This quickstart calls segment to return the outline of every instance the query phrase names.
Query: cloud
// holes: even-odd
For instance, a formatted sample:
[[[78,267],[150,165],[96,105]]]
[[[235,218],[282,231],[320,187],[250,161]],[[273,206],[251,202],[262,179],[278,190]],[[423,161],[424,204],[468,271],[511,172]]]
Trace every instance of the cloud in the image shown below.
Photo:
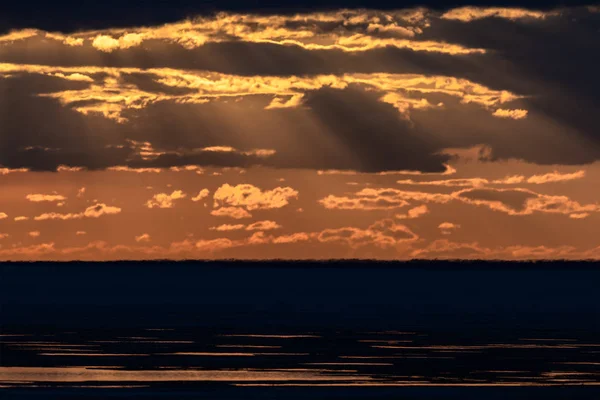
[[[421,205],[416,207],[409,209],[407,213],[405,214],[397,214],[396,213],[395,218],[400,219],[414,219],[426,214],[429,213],[429,209],[428,209],[427,205]]]
[[[598,18],[593,9],[566,7],[555,12],[497,7],[467,7],[440,12],[432,9],[406,10],[334,10],[301,14],[237,13],[213,14],[165,25],[125,26],[98,30],[52,33],[33,29],[5,32],[1,39],[0,91],[11,93],[11,106],[0,117],[0,124],[11,136],[0,150],[0,161],[6,170],[54,171],[60,166],[71,169],[102,169],[120,167],[135,171],[161,171],[186,165],[247,167],[254,166],[371,172],[402,170],[441,173],[449,157],[438,152],[446,148],[467,148],[480,144],[490,147],[492,160],[519,159],[546,165],[562,164],[579,165],[600,159],[597,112],[600,79],[588,56],[600,51],[597,39]],[[193,151],[215,147],[237,149],[229,152]],[[197,126],[203,126],[203,135],[197,135]]]
[[[151,239],[150,235],[146,233],[143,234],[135,237],[135,241],[139,243],[144,242],[149,242]]]
[[[402,180],[398,180],[396,183],[406,185],[426,185],[437,186],[460,187],[476,187],[483,186],[489,183],[488,179],[478,178],[460,178],[458,179],[437,180],[433,181],[415,181],[411,179]]]
[[[516,188],[514,189],[467,189],[453,193],[453,197],[464,202],[480,206],[486,206],[495,211],[500,211],[512,215],[528,215],[538,212],[554,214],[578,214],[594,212],[600,212],[600,204],[581,204],[568,198],[567,196],[557,196],[541,194],[527,189]]]
[[[502,109],[498,108],[492,115],[496,117],[503,118],[508,118],[517,120],[526,118],[528,113],[528,111],[527,110],[519,109],[509,110],[511,109]]]
[[[562,173],[555,171],[551,173],[540,175],[534,175],[527,179],[527,183],[537,184],[541,184],[555,182],[561,182],[585,178],[585,170],[580,170],[573,173]]]
[[[367,211],[399,208],[407,206],[409,203],[405,200],[384,195],[380,196],[374,196],[353,198],[344,196],[330,195],[317,201],[327,209],[354,210],[362,210]]]
[[[470,22],[475,20],[493,17],[496,18],[503,18],[512,20],[525,19],[544,19],[550,16],[557,15],[557,12],[547,12],[523,9],[521,8],[511,8],[491,7],[487,8],[481,7],[462,7],[449,10],[442,15],[440,18],[452,20],[458,20],[462,22]]]
[[[254,43],[280,47],[296,47],[308,50],[332,50],[346,52],[361,52],[376,48],[393,47],[410,49],[414,51],[437,52],[452,54],[464,54],[484,52],[480,49],[471,49],[442,41],[424,40],[412,40],[430,24],[426,10],[397,10],[393,11],[347,10],[308,13],[292,15],[276,14],[221,13],[190,18],[184,21],[155,26],[148,26],[124,29],[116,28],[91,31],[81,31],[68,34],[50,33],[28,29],[12,32],[7,35],[0,36],[0,43],[34,39],[40,36],[66,47],[93,49],[105,53],[132,51],[142,46],[147,47],[157,42],[162,46],[173,44],[191,51],[217,43],[237,42]],[[503,15],[507,12],[495,11]]]
[[[2,220],[8,218],[8,215],[6,213],[2,212],[0,212],[0,220]]]
[[[442,234],[448,235],[450,234],[455,230],[460,228],[460,225],[449,222],[442,222],[438,227],[441,231]]]
[[[18,216],[14,218],[14,221],[18,222],[22,221],[26,221],[29,220],[29,217],[25,216]],[[0,219],[2,219],[1,216],[0,214]]]
[[[32,231],[28,233],[29,236],[33,238],[36,238],[40,236],[40,232],[38,231]]]
[[[160,168],[133,168],[126,166],[115,166],[113,167],[109,167],[108,166],[107,171],[122,172],[144,173],[159,173],[163,170]]]
[[[33,218],[37,221],[48,220],[67,220],[89,218],[98,218],[104,215],[112,215],[119,214],[122,210],[121,208],[113,206],[108,206],[102,203],[93,205],[87,208],[82,212],[78,213],[69,213],[65,214],[53,212],[49,213],[45,213]]]
[[[287,235],[283,235],[275,237],[271,240],[272,243],[277,244],[288,244],[309,241],[313,236],[304,232],[299,232]]]
[[[0,240],[4,239],[10,236],[9,234],[4,233],[0,233]]]
[[[574,213],[569,215],[569,217],[573,219],[584,219],[586,218],[591,214],[587,213]]]
[[[223,224],[218,226],[209,228],[210,230],[223,231],[230,231],[241,230],[245,228],[245,224]]]
[[[214,216],[223,217],[228,217],[232,218],[237,219],[251,218],[252,216],[249,212],[242,208],[238,207],[222,207],[217,209],[212,210],[210,214]]]
[[[446,239],[440,239],[432,242],[423,248],[413,250],[411,256],[415,258],[429,258],[433,255],[433,258],[455,258],[468,257],[480,259],[488,256],[492,250],[480,247],[477,242],[469,243],[465,243],[453,242]]]
[[[265,221],[258,221],[254,223],[248,225],[245,229],[249,231],[261,231],[272,230],[281,228],[281,225],[280,225],[273,221],[267,220],[263,220]]]
[[[42,194],[28,194],[26,197],[27,200],[31,202],[62,202],[68,199],[64,196],[55,194],[50,195]]]
[[[196,196],[191,199],[194,202],[198,202],[208,197],[210,192],[208,189],[202,189]]]
[[[0,168],[0,175],[7,175],[13,173],[24,172],[28,172],[28,169],[26,168],[4,168]]]
[[[353,248],[359,248],[364,246],[371,245],[384,249],[394,247],[400,243],[414,241],[419,237],[407,227],[396,223],[390,219],[384,219],[373,224],[366,229],[362,229],[354,227],[344,227],[340,228],[326,229],[320,232],[317,237],[319,242],[326,243],[341,243]]]
[[[281,208],[289,204],[289,201],[298,197],[298,192],[290,187],[280,187],[270,190],[263,190],[250,184],[244,184],[233,186],[228,184],[224,184],[216,190],[213,196],[215,207],[228,206],[243,207],[250,211],[261,209],[272,209]]]
[[[152,199],[148,200],[145,204],[146,207],[151,209],[154,208],[173,208],[175,200],[182,199],[186,197],[186,195],[183,191],[179,190],[175,190],[170,194],[164,193],[160,193],[153,196]]]
[[[230,239],[222,238],[210,240],[200,240],[195,243],[194,246],[196,250],[204,252],[210,252],[210,253],[222,250],[229,248],[234,247],[235,244]]]
[[[328,209],[338,209],[347,210],[351,209],[362,210],[390,209],[402,207],[409,205],[411,201],[424,202],[430,202],[444,204],[453,200],[452,196],[447,194],[407,191],[390,188],[373,189],[369,188],[365,188],[353,194],[353,197],[331,195],[319,200],[319,203]]]
[[[76,231],[76,235],[78,236],[82,236],[87,234],[87,232],[83,231]]]

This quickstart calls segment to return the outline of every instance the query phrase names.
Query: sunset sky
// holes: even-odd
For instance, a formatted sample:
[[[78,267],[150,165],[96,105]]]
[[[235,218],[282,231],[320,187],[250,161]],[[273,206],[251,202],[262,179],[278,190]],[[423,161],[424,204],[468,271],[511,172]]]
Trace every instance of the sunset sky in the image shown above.
[[[93,21],[88,12],[80,19],[0,20],[0,260],[72,260],[231,258],[273,259],[334,258],[600,259],[600,6],[558,7],[539,9],[467,6],[446,9],[432,6],[401,9],[327,8],[320,10],[230,10],[215,12],[156,13],[150,18],[117,18]]]

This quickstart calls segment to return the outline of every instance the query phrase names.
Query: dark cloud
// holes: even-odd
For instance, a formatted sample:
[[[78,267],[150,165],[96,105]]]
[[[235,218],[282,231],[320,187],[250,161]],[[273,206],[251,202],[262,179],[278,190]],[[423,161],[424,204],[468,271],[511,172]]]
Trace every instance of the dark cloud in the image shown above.
[[[59,0],[50,2],[42,0],[31,0],[20,2],[14,2],[4,7],[0,19],[0,32],[13,29],[34,27],[54,31],[69,31],[118,27],[154,25],[181,20],[187,17],[200,14],[208,14],[224,10],[236,12],[269,13],[290,13],[343,8],[356,8],[393,9],[423,6],[440,9],[444,9],[467,5],[464,1],[421,0],[417,1],[405,0],[401,3],[387,0],[330,0],[325,2],[314,0],[270,2],[264,3],[239,0],[223,0],[216,2],[189,0],[172,0],[168,2],[154,2],[150,4],[142,0],[132,0],[125,2],[118,0],[106,0],[101,3],[75,3],[71,0]],[[572,6],[597,3],[589,0],[546,0],[542,1],[530,0],[506,0],[484,1],[468,1],[468,5],[478,5],[487,7],[498,6],[549,8],[560,6]]]
[[[82,46],[68,46],[43,35],[0,45],[0,62],[62,66],[138,67],[138,72],[120,72],[121,85],[148,92],[149,96],[179,96],[198,92],[192,87],[169,86],[144,69],[164,67],[187,70],[206,70],[249,77],[266,75],[307,77],[319,74],[371,73],[406,73],[463,78],[495,90],[506,90],[524,98],[486,107],[446,93],[401,93],[408,98],[442,106],[399,112],[393,105],[380,101],[386,90],[355,85],[342,89],[307,89],[298,107],[265,110],[273,95],[256,94],[240,98],[223,96],[204,104],[183,104],[171,98],[123,110],[121,123],[94,113],[85,115],[74,108],[99,104],[93,97],[66,104],[40,95],[88,88],[92,83],[21,72],[0,79],[0,165],[53,171],[59,164],[100,168],[117,165],[136,167],[165,167],[191,164],[246,167],[252,165],[325,169],[352,169],[371,172],[404,169],[441,172],[449,156],[438,154],[445,148],[490,146],[492,160],[516,158],[540,164],[584,164],[600,159],[599,113],[600,79],[596,71],[600,55],[600,14],[574,7],[543,19],[512,20],[492,17],[465,22],[432,17],[430,26],[414,39],[440,41],[489,50],[484,54],[454,55],[389,47],[354,53],[337,50],[308,50],[299,46],[237,41],[210,43],[191,49],[165,41],[147,40],[140,45],[107,53],[92,47],[88,41]],[[148,160],[137,157],[128,140],[150,142],[159,155]],[[496,108],[528,111],[525,119],[498,118],[492,115]],[[241,151],[212,153],[195,151],[208,146],[230,146]],[[273,149],[276,154],[266,157],[243,153],[255,149]],[[109,74],[98,70],[87,74],[99,85]],[[323,21],[317,29],[330,32],[340,27]]]

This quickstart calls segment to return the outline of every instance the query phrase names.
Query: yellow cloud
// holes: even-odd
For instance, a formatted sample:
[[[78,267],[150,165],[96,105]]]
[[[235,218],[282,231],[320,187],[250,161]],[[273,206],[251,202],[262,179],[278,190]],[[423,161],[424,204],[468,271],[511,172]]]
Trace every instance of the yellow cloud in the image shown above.
[[[557,171],[541,175],[534,175],[527,179],[527,183],[538,184],[550,183],[555,182],[561,182],[585,178],[585,170],[580,170],[573,173],[561,173]]]
[[[112,206],[108,206],[102,203],[93,205],[87,208],[83,212],[77,213],[70,213],[64,214],[52,212],[50,213],[45,213],[33,218],[37,221],[46,220],[66,220],[88,218],[98,218],[104,215],[112,215],[120,213],[122,210],[121,208]]]
[[[153,196],[152,199],[148,200],[145,204],[146,207],[151,209],[154,208],[173,208],[175,200],[182,199],[187,196],[183,191],[179,190],[174,190],[171,194],[163,193],[159,193]]]
[[[142,242],[149,242],[151,239],[150,235],[146,233],[143,234],[135,237],[135,241],[139,243]]]
[[[42,194],[28,194],[26,197],[27,200],[31,202],[61,202],[66,200],[67,198],[65,196],[54,194],[50,195]]]
[[[414,109],[441,108],[442,104],[433,105],[418,95],[438,93],[460,98],[462,103],[473,103],[490,110],[500,105],[524,97],[508,91],[492,89],[465,79],[443,76],[431,76],[415,74],[393,74],[383,73],[304,76],[241,76],[203,71],[185,71],[166,68],[152,69],[85,67],[59,67],[35,65],[0,64],[0,74],[8,74],[16,72],[28,72],[60,77],[64,79],[102,73],[109,76],[100,81],[92,83],[85,88],[40,94],[40,96],[54,98],[64,105],[74,105],[75,110],[85,115],[98,114],[123,124],[128,121],[123,115],[124,110],[140,110],[156,102],[171,101],[182,103],[205,103],[225,97],[240,97],[258,95],[275,97],[265,108],[298,107],[305,92],[326,87],[343,89],[352,84],[363,86],[366,90],[376,90],[383,93],[380,100],[394,105],[403,115]],[[123,77],[128,74],[142,74],[162,85],[193,90],[190,94],[171,94],[142,90],[132,83],[126,83]],[[203,151],[239,151],[225,146],[212,146]],[[262,149],[257,155],[270,155],[268,149]]]
[[[230,231],[241,230],[245,228],[245,224],[223,224],[218,226],[209,228],[210,230],[223,231]]]
[[[425,205],[421,205],[411,209],[405,214],[397,214],[396,213],[395,218],[400,219],[413,219],[418,218],[423,215],[427,214],[429,211],[428,207]]]
[[[233,186],[228,184],[224,184],[216,190],[213,196],[215,207],[225,206],[244,207],[250,211],[260,209],[264,209],[281,208],[289,204],[289,200],[298,197],[298,192],[290,187],[278,187],[274,189],[264,191],[257,187],[249,184],[244,184]]]
[[[444,222],[440,224],[439,223],[438,228],[441,230],[442,234],[448,235],[452,233],[452,231],[456,230],[456,229],[460,228],[460,225],[449,222]]]
[[[258,221],[247,226],[245,229],[249,231],[261,231],[272,230],[281,228],[281,225],[280,225],[274,221],[266,220],[262,221]]]
[[[210,192],[208,189],[202,189],[196,196],[191,199],[194,202],[198,202],[208,197]]]
[[[523,119],[527,117],[528,112],[527,110],[519,109],[502,109],[498,108],[492,115],[496,117],[503,118],[508,118],[517,120],[519,119]]]
[[[444,19],[457,20],[464,22],[469,22],[474,20],[492,17],[503,18],[513,20],[530,18],[531,19],[543,19],[549,16],[559,15],[557,12],[546,12],[530,10],[518,8],[509,8],[491,7],[487,8],[479,7],[459,7],[446,12],[440,17]]]
[[[238,207],[223,207],[216,209],[212,210],[210,214],[214,216],[223,217],[228,217],[236,219],[250,218],[253,216],[249,212],[242,208]]]

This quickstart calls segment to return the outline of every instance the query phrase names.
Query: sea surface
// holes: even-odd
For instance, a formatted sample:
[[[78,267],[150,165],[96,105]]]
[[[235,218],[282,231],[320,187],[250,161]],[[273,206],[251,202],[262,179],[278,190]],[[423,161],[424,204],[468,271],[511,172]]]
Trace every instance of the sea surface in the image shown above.
[[[337,261],[333,262],[218,262],[0,263],[0,399],[380,399],[589,399],[600,400],[600,264],[592,263],[540,262],[536,263],[430,262],[394,263]]]

